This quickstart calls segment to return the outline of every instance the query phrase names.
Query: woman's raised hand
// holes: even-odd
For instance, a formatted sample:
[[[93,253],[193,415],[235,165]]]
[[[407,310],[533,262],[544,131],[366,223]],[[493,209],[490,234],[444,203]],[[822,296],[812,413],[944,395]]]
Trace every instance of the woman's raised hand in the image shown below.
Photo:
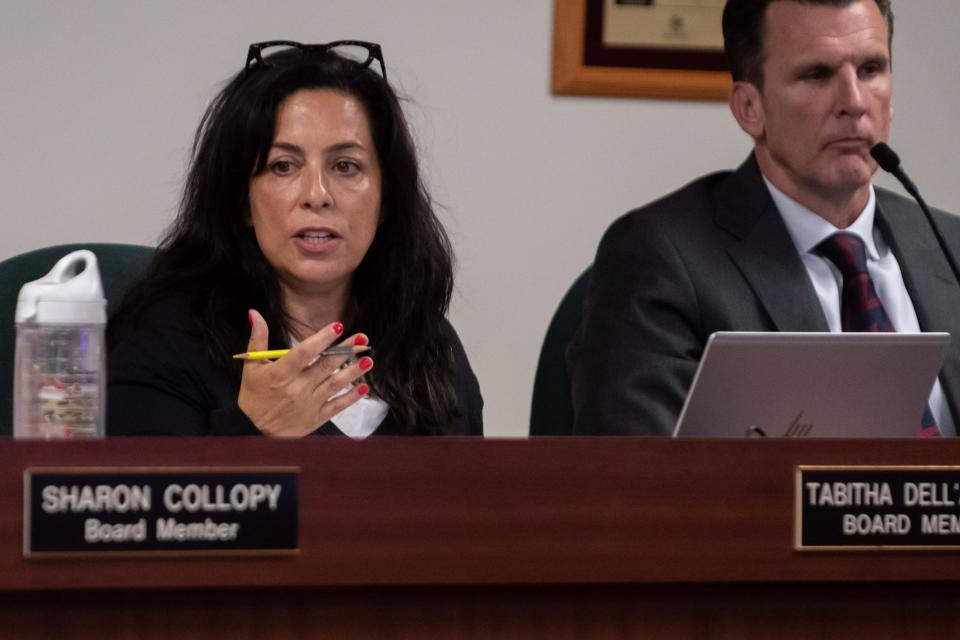
[[[350,356],[321,356],[322,352],[336,342],[343,332],[343,324],[334,323],[325,327],[295,346],[284,356],[274,361],[264,360],[245,360],[238,400],[239,407],[265,435],[281,437],[301,437],[309,434],[365,395],[370,390],[367,384],[354,385],[355,381],[372,368],[373,360],[366,356],[343,367]],[[268,324],[257,311],[251,310],[249,314],[251,329],[248,351],[266,350],[268,346]],[[361,346],[367,344],[366,336],[357,333],[340,344]],[[346,388],[346,393],[336,395]]]

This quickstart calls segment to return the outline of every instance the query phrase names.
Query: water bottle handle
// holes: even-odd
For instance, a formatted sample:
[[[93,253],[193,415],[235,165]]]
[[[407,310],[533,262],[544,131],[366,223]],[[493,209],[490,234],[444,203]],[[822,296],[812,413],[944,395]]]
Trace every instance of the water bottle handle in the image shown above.
[[[96,255],[88,250],[79,250],[70,253],[60,259],[46,275],[37,280],[24,284],[19,293],[16,314],[16,322],[38,321],[43,322],[43,318],[38,317],[38,306],[43,302],[71,304],[76,305],[78,321],[105,322],[105,317],[101,320],[102,311],[96,311],[97,306],[105,308],[103,290]],[[95,306],[93,312],[86,309],[91,303]]]
[[[87,250],[77,250],[61,258],[41,281],[55,283],[63,283],[71,278],[80,276],[88,270],[91,263],[96,266],[97,262],[95,254]]]

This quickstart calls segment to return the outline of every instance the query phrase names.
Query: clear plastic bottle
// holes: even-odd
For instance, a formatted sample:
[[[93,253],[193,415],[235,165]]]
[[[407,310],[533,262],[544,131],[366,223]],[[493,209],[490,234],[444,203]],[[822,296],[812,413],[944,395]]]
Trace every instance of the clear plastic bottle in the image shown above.
[[[106,305],[96,257],[91,251],[81,250],[71,253],[59,260],[50,272],[41,279],[25,284],[19,293],[16,314],[17,333],[14,378],[14,437],[19,438],[50,439],[101,438],[105,433],[106,375],[105,343]]]

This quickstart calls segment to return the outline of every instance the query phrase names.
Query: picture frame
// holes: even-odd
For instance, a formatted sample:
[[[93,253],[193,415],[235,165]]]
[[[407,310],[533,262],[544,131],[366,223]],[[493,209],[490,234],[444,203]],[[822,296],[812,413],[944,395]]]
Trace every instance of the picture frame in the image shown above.
[[[596,20],[598,11],[602,14],[604,0],[554,0],[554,27],[552,89],[553,95],[577,95],[711,101],[725,101],[731,84],[730,72],[717,66],[716,58],[706,59],[700,52],[679,48],[673,49],[667,57],[680,58],[680,66],[688,68],[662,68],[658,66],[663,51],[644,51],[607,47],[601,42]],[[585,64],[585,53],[591,48],[599,52],[602,59],[616,59],[612,64]],[[700,59],[704,59],[709,64],[701,65]]]

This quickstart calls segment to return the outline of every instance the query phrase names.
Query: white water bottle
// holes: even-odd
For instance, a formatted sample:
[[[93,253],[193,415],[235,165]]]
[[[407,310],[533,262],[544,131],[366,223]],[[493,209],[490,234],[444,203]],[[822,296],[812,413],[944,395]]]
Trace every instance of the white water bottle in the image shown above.
[[[105,344],[106,306],[96,256],[88,250],[78,250],[60,259],[49,273],[41,279],[24,284],[19,293],[15,317],[17,333],[14,378],[14,437],[19,438],[48,439],[101,438],[105,433],[106,375]]]

